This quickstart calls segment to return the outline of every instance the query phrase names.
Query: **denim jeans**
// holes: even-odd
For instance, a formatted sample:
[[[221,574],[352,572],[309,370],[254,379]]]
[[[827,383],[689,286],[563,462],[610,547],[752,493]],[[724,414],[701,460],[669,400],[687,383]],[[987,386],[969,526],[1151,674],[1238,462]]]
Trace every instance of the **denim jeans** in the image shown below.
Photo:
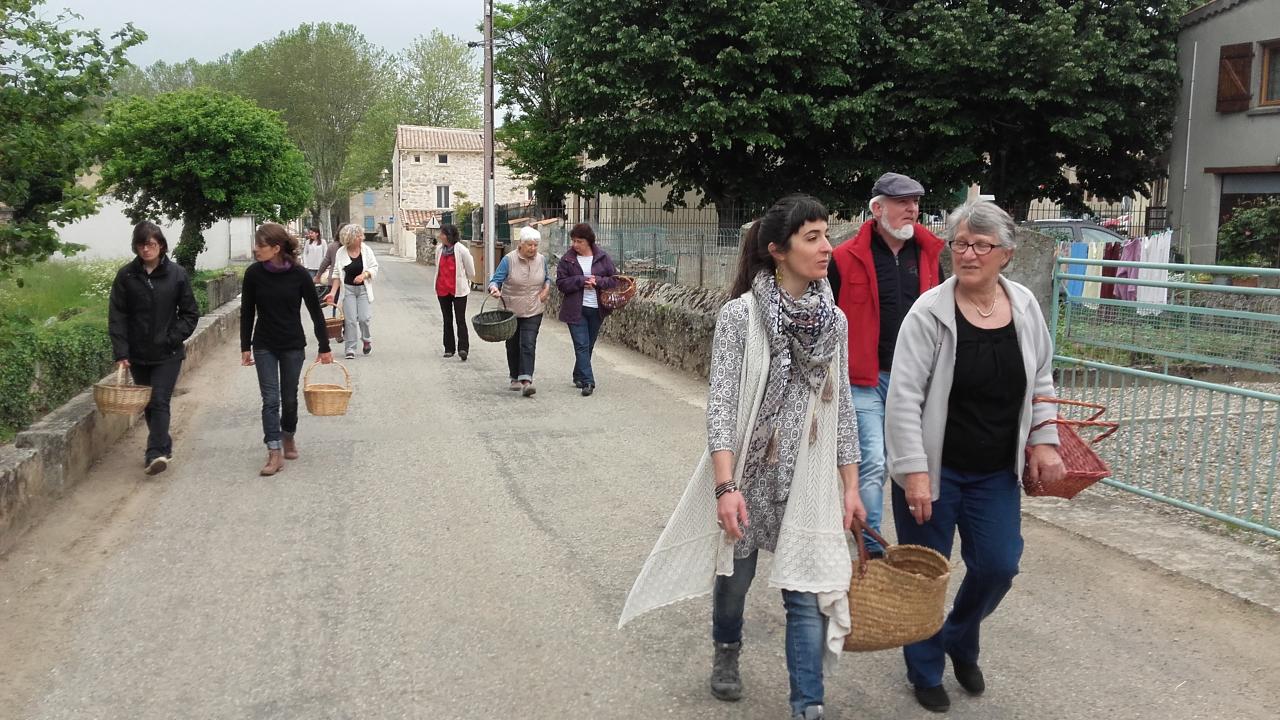
[[[583,306],[582,311],[582,318],[579,322],[568,325],[575,352],[575,363],[573,371],[573,379],[575,383],[591,385],[595,386],[595,381],[592,366],[592,355],[599,333],[603,318],[598,309]]]
[[[468,296],[457,297],[448,295],[438,297],[441,309],[443,322],[443,344],[445,353],[464,352],[469,352],[469,335],[465,316]],[[455,321],[457,332],[457,339],[455,344]]]
[[[805,708],[824,703],[823,658],[827,619],[819,611],[817,595],[812,593],[782,590],[783,602],[786,613],[786,657],[790,686],[790,703],[793,714],[803,714]],[[716,576],[713,596],[712,631],[713,641],[720,643],[735,643],[741,640],[746,596],[755,574],[759,550],[744,558],[735,559],[733,576]]]
[[[506,348],[509,371],[509,377],[514,381],[533,381],[537,338],[543,317],[542,313],[528,318],[517,318],[517,332],[506,341]]]
[[[852,396],[857,417],[861,460],[859,464],[859,494],[867,513],[866,524],[879,533],[884,505],[884,489],[886,473],[885,444],[884,436],[885,404],[890,376],[889,372],[881,371],[879,375],[877,386],[869,387],[850,385]],[[877,551],[883,549],[871,537],[864,534],[868,550]]]
[[[150,399],[144,411],[144,415],[148,428],[148,439],[144,458],[147,463],[158,457],[172,457],[172,439],[169,432],[170,424],[170,405],[173,392],[180,373],[183,358],[179,357],[156,365],[130,364],[130,372],[136,384],[152,387]]]
[[[262,400],[262,422],[265,444],[271,449],[280,449],[282,445],[282,432],[291,435],[296,432],[298,417],[298,386],[305,355],[305,349],[277,351],[256,348],[253,352]]]
[[[344,316],[344,344],[346,353],[356,353],[358,339],[371,342],[372,338],[370,329],[371,309],[367,287],[363,285],[344,285],[345,292],[343,296],[342,304]],[[360,332],[357,339],[357,328]]]
[[[909,682],[923,688],[941,686],[946,654],[962,663],[977,664],[980,650],[979,638],[981,621],[994,611],[1010,588],[1017,573],[1023,545],[1020,529],[1020,506],[1021,490],[1015,473],[1011,470],[983,473],[961,472],[942,466],[940,498],[933,503],[931,520],[919,526],[909,512],[903,489],[895,484],[892,490],[893,511],[899,543],[925,545],[949,557],[957,527],[961,541],[961,554],[967,572],[956,594],[953,606],[941,630],[931,638],[904,647]]]

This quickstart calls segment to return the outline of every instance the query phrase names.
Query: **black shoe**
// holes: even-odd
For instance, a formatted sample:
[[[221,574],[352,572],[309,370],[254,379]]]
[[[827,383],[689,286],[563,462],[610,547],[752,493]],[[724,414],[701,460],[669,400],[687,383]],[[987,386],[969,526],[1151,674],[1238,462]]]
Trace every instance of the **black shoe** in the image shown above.
[[[443,353],[443,357],[445,358],[449,358],[453,357],[455,353],[451,351],[447,351]]]
[[[468,359],[468,351],[463,350],[458,352],[458,355],[461,361],[464,362]]]
[[[595,384],[585,384],[582,388],[581,395],[585,397],[592,395],[595,388]]]
[[[947,712],[950,707],[950,702],[949,697],[943,686],[939,686],[928,688],[914,687],[914,694],[917,701],[921,706],[930,711],[940,713]]]
[[[153,459],[148,462],[145,471],[147,475],[155,475],[165,471],[172,458],[165,456],[160,456]]]
[[[977,696],[982,694],[985,690],[985,680],[979,665],[957,662],[953,657],[952,661],[954,676],[959,683],[970,695]]]
[[[371,341],[367,340],[363,342],[363,354],[368,356],[371,352],[372,348]]]
[[[581,380],[575,379],[573,382],[575,388],[582,389],[586,384]]]

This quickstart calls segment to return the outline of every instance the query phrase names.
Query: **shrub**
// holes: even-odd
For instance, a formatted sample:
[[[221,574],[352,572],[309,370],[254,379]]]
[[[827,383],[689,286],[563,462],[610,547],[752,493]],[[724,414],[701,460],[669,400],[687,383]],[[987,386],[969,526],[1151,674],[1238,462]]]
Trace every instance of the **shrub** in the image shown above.
[[[1235,208],[1229,221],[1220,227],[1218,237],[1218,260],[1224,264],[1258,267],[1280,267],[1280,196],[1250,201]]]

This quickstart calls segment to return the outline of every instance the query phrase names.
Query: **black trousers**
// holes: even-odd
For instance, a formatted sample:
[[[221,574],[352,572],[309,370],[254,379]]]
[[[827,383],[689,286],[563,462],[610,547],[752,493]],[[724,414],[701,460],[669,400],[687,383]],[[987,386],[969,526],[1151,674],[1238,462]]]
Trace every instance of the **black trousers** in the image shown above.
[[[172,396],[182,366],[182,358],[176,358],[159,364],[145,365],[131,363],[130,372],[136,384],[152,387],[150,400],[144,411],[144,415],[149,431],[145,459],[147,463],[158,457],[172,457],[172,439],[169,432],[171,415],[170,406]]]
[[[540,329],[543,315],[539,314],[528,318],[517,318],[517,332],[506,341],[506,347],[509,370],[509,377],[513,380],[523,380],[532,381],[534,372],[537,337]]]
[[[438,296],[442,313],[443,325],[443,344],[445,353],[464,352],[469,352],[469,335],[466,322],[466,314],[467,296],[458,297],[450,296]],[[457,338],[455,344],[455,319],[457,328],[456,332]]]

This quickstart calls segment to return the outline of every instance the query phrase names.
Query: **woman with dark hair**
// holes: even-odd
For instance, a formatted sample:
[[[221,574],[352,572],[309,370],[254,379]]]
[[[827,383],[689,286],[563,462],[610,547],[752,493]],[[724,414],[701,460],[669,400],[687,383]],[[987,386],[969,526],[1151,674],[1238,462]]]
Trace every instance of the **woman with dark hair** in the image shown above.
[[[572,340],[576,359],[573,371],[573,384],[581,390],[582,397],[592,395],[596,386],[592,365],[592,355],[602,323],[612,310],[599,306],[598,291],[617,286],[616,269],[609,255],[597,245],[594,230],[586,223],[578,223],[569,232],[571,247],[557,264],[556,285],[564,297],[557,317],[567,324]]]
[[[676,510],[627,598],[620,622],[684,598],[713,593],[712,623],[713,661],[709,687],[716,698],[732,702],[743,695],[739,667],[745,599],[762,549],[775,553],[768,585],[781,589],[786,613],[786,652],[792,717],[811,720],[824,717],[823,661],[838,658],[851,625],[847,595],[853,566],[845,534],[855,518],[866,519],[859,493],[857,420],[850,394],[842,389],[848,372],[847,322],[832,299],[826,278],[831,255],[825,206],[810,196],[790,196],[779,201],[752,226],[744,241],[730,300],[720,312],[714,337],[707,414],[708,446]]]
[[[299,313],[304,302],[312,320],[319,350],[317,362],[327,364],[333,361],[319,300],[314,289],[312,274],[299,264],[298,243],[280,224],[265,223],[256,231],[254,253],[256,261],[246,270],[242,290],[241,339],[242,366],[256,366],[262,404],[262,425],[269,456],[259,475],[271,476],[283,469],[283,460],[299,458],[295,437],[298,418],[298,383],[305,357],[306,337]]]
[[[467,361],[469,350],[469,336],[465,315],[470,286],[476,275],[474,264],[468,248],[460,243],[460,234],[456,226],[447,223],[441,227],[438,236],[436,290],[442,312],[444,357],[449,358],[457,354],[463,362]]]
[[[200,315],[186,271],[167,256],[167,241],[161,229],[153,223],[143,221],[133,227],[132,248],[136,257],[118,271],[110,292],[108,326],[117,365],[128,369],[137,384],[152,387],[151,396],[144,413],[149,432],[144,461],[147,474],[163,472],[172,461],[172,439],[169,433],[171,399],[185,355],[184,342],[194,331]]]

